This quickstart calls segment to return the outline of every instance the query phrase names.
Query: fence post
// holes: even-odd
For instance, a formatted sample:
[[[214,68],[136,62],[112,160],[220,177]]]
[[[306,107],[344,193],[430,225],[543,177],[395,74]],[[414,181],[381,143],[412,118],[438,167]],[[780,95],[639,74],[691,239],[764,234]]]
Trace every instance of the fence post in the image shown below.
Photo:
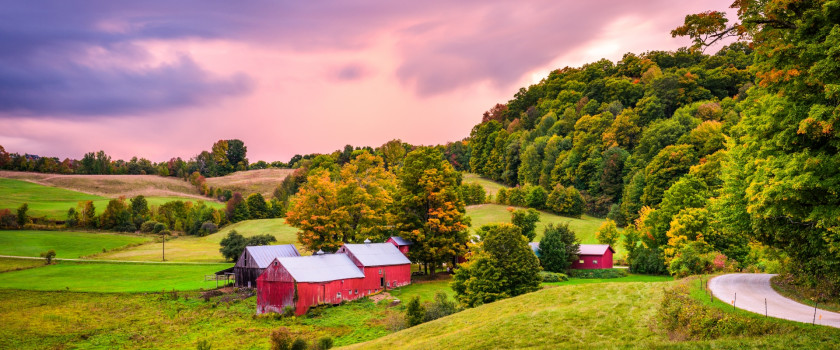
[[[767,299],[765,297],[765,316],[768,317]]]
[[[815,301],[814,314],[814,318],[812,322],[812,324],[815,324],[816,318],[816,314],[818,302]]]
[[[737,299],[737,293],[735,293],[734,296],[733,303],[732,301],[733,309],[734,311],[735,309],[735,303]]]

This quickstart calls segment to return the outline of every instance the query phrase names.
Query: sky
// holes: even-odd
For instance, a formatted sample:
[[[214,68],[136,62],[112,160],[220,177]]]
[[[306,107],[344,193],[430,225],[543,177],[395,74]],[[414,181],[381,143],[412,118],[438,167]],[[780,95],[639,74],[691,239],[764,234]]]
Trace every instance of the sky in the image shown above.
[[[10,0],[0,8],[0,143],[7,151],[79,159],[87,152],[103,150],[117,160],[139,156],[155,161],[192,157],[221,139],[243,139],[250,160],[286,161],[295,154],[328,153],[347,145],[375,147],[395,138],[413,144],[440,144],[468,137],[471,129],[494,104],[507,102],[519,88],[538,82],[554,69],[578,66],[604,58],[617,62],[626,52],[641,53],[652,50],[672,50],[691,44],[687,38],[671,38],[669,31],[682,24],[685,15],[710,10],[727,10],[732,0],[690,1],[485,1],[279,1],[120,1]]]

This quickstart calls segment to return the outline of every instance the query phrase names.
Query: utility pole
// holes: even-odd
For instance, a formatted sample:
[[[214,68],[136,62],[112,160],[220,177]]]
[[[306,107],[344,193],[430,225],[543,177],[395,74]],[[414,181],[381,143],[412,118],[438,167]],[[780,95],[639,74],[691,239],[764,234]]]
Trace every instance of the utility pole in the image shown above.
[[[163,232],[161,232],[162,238],[162,261],[165,261],[165,233]]]

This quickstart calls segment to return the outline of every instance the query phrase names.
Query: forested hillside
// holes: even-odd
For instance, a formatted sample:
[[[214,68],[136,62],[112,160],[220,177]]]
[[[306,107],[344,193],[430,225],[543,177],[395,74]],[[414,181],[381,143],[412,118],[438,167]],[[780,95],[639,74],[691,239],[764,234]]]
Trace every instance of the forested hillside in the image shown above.
[[[561,196],[572,188],[582,194],[586,213],[596,216],[607,216],[626,228],[624,243],[630,253],[631,270],[646,272],[665,272],[683,276],[713,268],[728,269],[749,267],[762,269],[771,261],[783,263],[782,270],[808,284],[818,286],[828,295],[838,295],[840,278],[838,220],[840,216],[838,136],[840,65],[840,6],[836,2],[808,1],[794,4],[747,1],[734,3],[741,21],[730,25],[723,12],[711,11],[686,17],[686,23],[671,33],[691,37],[696,45],[673,52],[652,51],[640,55],[628,54],[617,63],[602,60],[576,68],[559,68],[538,84],[520,89],[513,99],[490,109],[470,134],[470,171],[510,185],[543,187],[545,191]],[[709,45],[729,36],[741,39],[711,55],[701,53]]]

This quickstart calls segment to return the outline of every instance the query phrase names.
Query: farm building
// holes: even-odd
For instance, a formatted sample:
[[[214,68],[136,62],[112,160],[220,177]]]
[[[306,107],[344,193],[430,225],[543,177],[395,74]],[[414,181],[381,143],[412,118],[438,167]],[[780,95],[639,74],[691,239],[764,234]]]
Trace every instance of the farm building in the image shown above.
[[[405,255],[407,255],[409,251],[409,249],[412,244],[412,242],[397,236],[391,236],[386,242],[394,244],[398,249],[401,252]]]
[[[373,291],[384,288],[392,288],[410,284],[411,271],[410,262],[404,254],[392,243],[370,243],[367,240],[365,244],[345,244],[336,252],[342,254],[346,254],[363,273],[365,277],[363,289]]]
[[[306,313],[309,307],[321,304],[337,304],[346,300],[354,300],[369,294],[369,290],[364,288],[365,277],[362,272],[346,254],[322,254],[294,257],[282,257],[274,259],[257,280],[257,314],[268,312],[275,312],[282,313],[286,307],[294,307],[296,315],[301,315]]]
[[[236,287],[257,287],[256,280],[275,258],[282,257],[296,257],[300,255],[295,246],[290,244],[284,245],[252,246],[247,246],[233,268]]]
[[[577,261],[573,262],[572,269],[604,269],[613,268],[613,255],[615,252],[613,248],[609,245],[601,244],[597,245],[591,244],[581,244],[579,250],[579,257]]]

